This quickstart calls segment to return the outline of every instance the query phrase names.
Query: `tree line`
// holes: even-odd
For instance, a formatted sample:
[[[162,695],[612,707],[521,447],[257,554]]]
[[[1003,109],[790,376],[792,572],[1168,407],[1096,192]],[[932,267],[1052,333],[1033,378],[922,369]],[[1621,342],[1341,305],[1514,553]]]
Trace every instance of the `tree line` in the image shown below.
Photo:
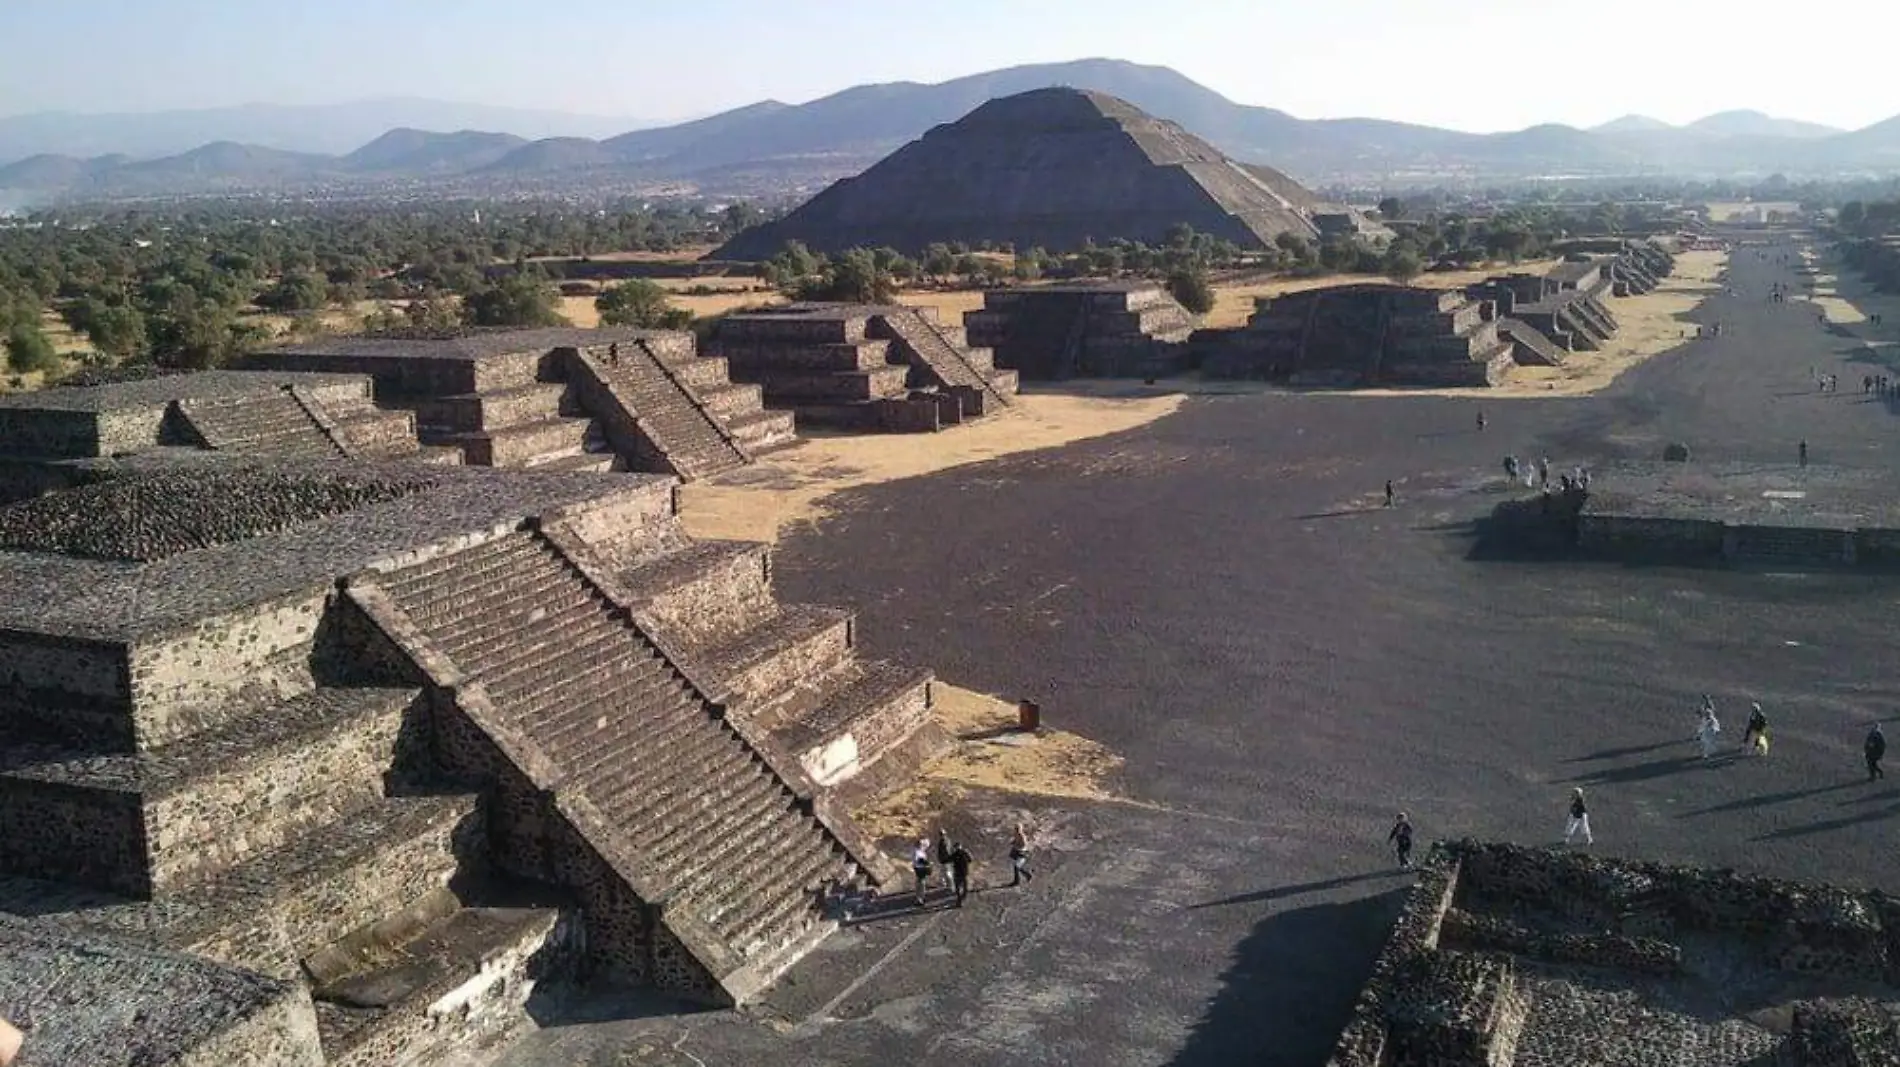
[[[270,206],[230,203],[170,211],[127,209],[35,216],[0,226],[0,325],[8,368],[16,372],[50,369],[58,361],[41,325],[45,310],[53,310],[73,332],[84,335],[103,362],[146,361],[169,369],[213,367],[265,338],[244,313],[259,310],[305,316],[370,300],[405,302],[406,310],[385,309],[371,316],[369,328],[428,326],[541,323],[557,319],[549,269],[533,262],[542,257],[579,257],[619,250],[673,251],[688,245],[725,239],[762,217],[747,204],[714,211],[694,206],[625,205],[617,209],[581,210],[560,205],[498,204]],[[615,317],[645,314],[643,303],[613,310]],[[499,262],[516,266],[491,278],[489,268]]]

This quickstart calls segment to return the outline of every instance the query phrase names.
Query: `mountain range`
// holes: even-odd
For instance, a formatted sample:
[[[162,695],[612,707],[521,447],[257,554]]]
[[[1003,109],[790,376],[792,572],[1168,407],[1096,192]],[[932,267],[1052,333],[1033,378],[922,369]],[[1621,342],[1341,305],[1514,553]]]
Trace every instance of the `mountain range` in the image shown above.
[[[465,122],[383,122],[377,135],[337,147],[348,130],[371,128],[377,114],[454,113],[455,106],[412,100],[343,106],[316,124],[306,109],[261,108],[139,116],[0,119],[0,159],[37,127],[49,131],[70,120],[63,144],[89,144],[89,149],[41,152],[0,168],[0,190],[23,191],[36,200],[447,181],[474,186],[629,181],[671,182],[711,196],[765,190],[800,192],[858,171],[934,126],[953,121],[989,99],[1054,85],[1099,90],[1178,123],[1238,160],[1270,164],[1310,184],[1340,181],[1398,183],[1462,178],[1501,179],[1557,175],[1617,176],[1857,173],[1900,170],[1900,116],[1852,132],[1745,111],[1725,112],[1679,127],[1634,114],[1588,130],[1550,123],[1507,133],[1477,134],[1374,119],[1302,120],[1277,109],[1238,104],[1168,68],[1103,59],[1007,68],[935,84],[905,82],[859,86],[797,106],[770,100],[688,122],[600,135],[602,119],[489,109]],[[180,154],[140,158],[150,145],[193,129],[231,131],[275,129],[269,137],[223,134]],[[109,140],[106,118],[135,119],[149,128]],[[295,137],[282,124],[298,114],[314,124]]]

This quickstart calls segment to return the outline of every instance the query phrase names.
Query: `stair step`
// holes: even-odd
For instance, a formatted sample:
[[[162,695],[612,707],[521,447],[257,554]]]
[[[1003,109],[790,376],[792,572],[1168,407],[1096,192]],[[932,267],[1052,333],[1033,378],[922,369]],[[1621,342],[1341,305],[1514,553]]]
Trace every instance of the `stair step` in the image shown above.
[[[935,676],[931,670],[879,661],[869,661],[841,687],[824,696],[811,711],[777,720],[773,735],[787,751],[803,754],[825,745],[882,714],[897,711],[921,714],[928,703],[928,687]]]
[[[823,918],[818,909],[816,889],[830,877],[843,872],[844,858],[828,848],[813,849],[799,860],[791,876],[785,878],[773,889],[759,894],[752,904],[731,915],[720,928],[730,942],[749,958],[766,954],[778,947],[774,942],[790,939],[770,937],[768,933],[774,925],[796,920],[800,925]]]
[[[756,457],[765,450],[792,443],[796,440],[795,414],[791,411],[773,410],[760,410],[728,419],[727,426],[729,431]]]
[[[699,398],[707,410],[717,417],[731,418],[759,411],[762,400],[762,390],[759,385],[751,383],[728,383],[699,391]]]
[[[529,1025],[524,1007],[538,981],[570,970],[578,954],[578,921],[554,908],[470,908],[456,911],[365,970],[318,987],[314,992],[325,1062],[333,1067],[384,1067],[436,1063],[469,1049],[498,1047]]]
[[[458,855],[475,856],[480,850],[479,798],[469,795],[382,798],[271,851],[258,854],[201,885],[156,901],[79,913],[74,921],[122,928],[138,925],[169,946],[287,980],[301,977],[300,958],[448,883],[459,867]]]
[[[64,871],[48,872],[78,883],[142,897],[153,890],[178,891],[282,845],[380,796],[406,712],[420,695],[419,689],[321,688],[262,709],[249,716],[142,754],[98,756],[19,746],[0,756],[0,788],[11,786],[8,803],[24,821],[41,823],[57,834],[72,821],[62,813],[71,802],[45,783],[87,796],[101,811],[73,841]],[[144,843],[114,853],[95,844],[104,834],[115,840]],[[54,805],[43,815],[30,814],[37,796]]]
[[[694,777],[676,782],[678,789],[642,809],[648,831],[640,835],[655,862],[676,870],[691,844],[722,841],[748,825],[747,819],[767,816],[792,803],[784,788],[735,737],[719,747],[695,746],[693,761],[716,761],[712,770],[699,770]]]
[[[614,471],[619,457],[614,452],[582,452],[574,455],[564,456],[542,463],[533,464],[533,469],[537,471],[565,473],[608,473]]]
[[[458,436],[470,463],[476,465],[503,467],[529,466],[537,458],[576,454],[583,451],[593,427],[591,419],[558,417],[494,430],[477,431]]]
[[[650,619],[683,653],[729,639],[761,620],[775,608],[768,577],[769,549],[762,544],[701,539],[680,550],[656,557],[620,575],[632,599],[628,605],[639,617]]]
[[[705,683],[715,691],[759,703],[785,687],[826,670],[850,650],[851,612],[803,605],[787,606],[728,641],[703,653]]]

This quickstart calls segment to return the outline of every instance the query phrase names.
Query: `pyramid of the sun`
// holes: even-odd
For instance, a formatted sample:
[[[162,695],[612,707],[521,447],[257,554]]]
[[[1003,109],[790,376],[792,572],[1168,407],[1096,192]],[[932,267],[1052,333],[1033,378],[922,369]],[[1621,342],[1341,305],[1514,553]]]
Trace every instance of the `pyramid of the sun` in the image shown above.
[[[1164,244],[1170,229],[1182,223],[1247,248],[1262,248],[1286,231],[1317,239],[1321,225],[1349,219],[1345,208],[1329,207],[1292,179],[1271,168],[1235,162],[1173,122],[1157,119],[1122,100],[1098,92],[1049,87],[989,101],[954,123],[936,127],[856,177],[842,179],[782,219],[745,230],[714,254],[721,259],[767,259],[793,239],[824,253],[859,247],[890,247],[913,254],[932,242],[1003,243],[1061,251],[1123,238],[1149,244]]]

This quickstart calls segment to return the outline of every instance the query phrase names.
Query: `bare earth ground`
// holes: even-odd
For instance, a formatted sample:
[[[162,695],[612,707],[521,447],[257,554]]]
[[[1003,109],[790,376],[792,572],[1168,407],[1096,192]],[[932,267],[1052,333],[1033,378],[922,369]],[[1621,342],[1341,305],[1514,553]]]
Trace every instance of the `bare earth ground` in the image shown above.
[[[1011,410],[994,418],[935,435],[895,436],[840,435],[810,436],[800,445],[766,457],[762,462],[712,481],[691,483],[681,489],[682,518],[688,532],[697,537],[776,542],[788,526],[817,523],[830,513],[823,499],[844,489],[904,479],[1026,451],[1043,449],[1122,431],[1164,416],[1181,406],[1182,396],[1158,396],[1132,401],[1053,395],[1024,395]]]
[[[1897,423],[1883,403],[1811,390],[1808,366],[1855,378],[1874,369],[1858,338],[1821,328],[1809,307],[1767,303],[1768,284],[1793,276],[1742,251],[1729,276],[1737,296],[1711,291],[1691,319],[1725,323],[1723,338],[1682,346],[1635,366],[1598,394],[1497,404],[1479,434],[1472,399],[1268,393],[1190,398],[1172,415],[1061,447],[1027,451],[813,499],[826,513],[783,531],[774,574],[787,599],[852,605],[867,653],[935,666],[941,678],[972,691],[1041,700],[1047,722],[1125,760],[1100,783],[1112,802],[961,784],[940,819],[978,852],[977,893],[965,910],[890,903],[861,914],[745,1013],[673,1014],[653,999],[536,1000],[546,1028],[505,1055],[507,1065],[717,1064],[1319,1064],[1384,936],[1400,886],[1382,840],[1395,810],[1407,809],[1425,838],[1465,834],[1535,843],[1556,839],[1570,786],[1591,788],[1601,851],[1855,884],[1891,884],[1900,786],[1862,783],[1857,747],[1868,720],[1892,717],[1900,687],[1889,671],[1893,579],[1869,574],[1789,575],[1511,559],[1479,545],[1472,525],[1508,495],[1495,471],[1504,452],[1599,467],[1687,440],[1700,460],[1790,463],[1795,439],[1808,439],[1816,464],[1892,464]],[[1711,692],[1734,732],[1748,700],[1762,701],[1778,736],[1771,758],[1699,763],[1690,740],[1697,694]],[[1001,853],[1014,820],[1027,817],[1035,834],[1035,882],[1010,890]],[[1398,481],[1399,507],[1371,506],[1385,478]]]

